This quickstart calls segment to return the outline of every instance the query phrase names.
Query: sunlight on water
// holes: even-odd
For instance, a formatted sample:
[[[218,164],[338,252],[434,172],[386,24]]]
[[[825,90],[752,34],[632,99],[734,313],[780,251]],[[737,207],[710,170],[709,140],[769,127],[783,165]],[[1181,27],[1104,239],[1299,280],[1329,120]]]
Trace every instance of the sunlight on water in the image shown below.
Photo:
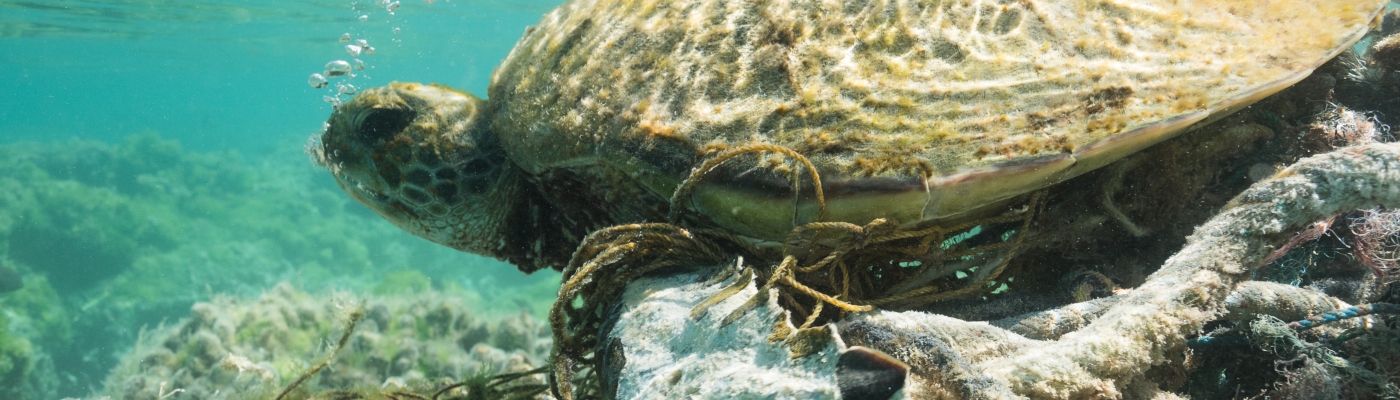
[[[370,0],[359,1],[237,2],[189,1],[0,1],[0,90],[8,95],[0,99],[0,141],[78,137],[115,142],[134,132],[154,131],[196,150],[237,149],[245,154],[266,153],[275,139],[315,132],[331,108],[320,100],[323,93],[302,83],[329,61],[348,58],[339,37],[345,32],[374,44],[375,55],[363,55],[370,68],[356,87],[378,86],[393,80],[436,82],[483,94],[491,72],[525,29],[558,2],[452,1],[407,1],[393,16]]]

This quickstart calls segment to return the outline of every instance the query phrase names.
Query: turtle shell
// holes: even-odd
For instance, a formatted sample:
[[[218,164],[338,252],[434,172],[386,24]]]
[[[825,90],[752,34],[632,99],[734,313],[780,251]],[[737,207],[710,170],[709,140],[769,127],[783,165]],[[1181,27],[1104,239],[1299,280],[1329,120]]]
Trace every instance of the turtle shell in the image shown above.
[[[1082,174],[1288,87],[1362,37],[1387,0],[1267,0],[733,1],[719,0],[641,1],[576,0],[559,7],[528,31],[494,75],[489,93],[493,128],[509,157],[529,174],[588,165],[634,181],[667,199],[697,164],[720,150],[751,144],[769,144],[790,148],[808,158],[820,173],[827,206],[825,219],[863,224],[881,216],[908,223],[948,219]],[[795,194],[789,178],[762,157],[746,157],[705,177],[683,203],[722,226],[758,238],[781,238],[794,225],[818,220],[816,196]]]

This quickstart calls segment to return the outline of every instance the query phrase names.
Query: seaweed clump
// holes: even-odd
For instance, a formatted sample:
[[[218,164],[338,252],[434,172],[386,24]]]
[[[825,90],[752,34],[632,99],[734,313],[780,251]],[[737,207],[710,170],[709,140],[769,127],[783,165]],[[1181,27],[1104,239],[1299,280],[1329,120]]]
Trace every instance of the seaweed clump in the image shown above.
[[[134,350],[127,354],[106,381],[105,392],[113,398],[131,400],[174,398],[227,399],[385,398],[390,399],[462,398],[473,388],[499,394],[543,390],[539,369],[551,345],[543,325],[526,314],[493,322],[474,316],[463,300],[431,291],[410,295],[379,295],[357,304],[341,299],[326,303],[323,296],[314,296],[283,282],[251,302],[223,295],[192,306],[189,317],[174,325],[143,332]]]
[[[59,375],[49,351],[67,344],[72,339],[72,329],[69,322],[69,316],[61,306],[57,294],[45,277],[31,274],[22,275],[23,283],[21,288],[8,293],[0,293],[0,398],[19,400],[55,399],[60,385]]]
[[[485,307],[514,312],[518,302],[540,314],[548,300],[535,300],[555,291],[548,277],[521,278],[504,264],[424,243],[390,226],[375,223],[379,218],[355,206],[329,181],[304,164],[294,147],[266,158],[247,159],[232,151],[201,153],[188,151],[177,142],[150,133],[134,135],[114,144],[85,140],[0,145],[0,307],[10,321],[0,336],[28,342],[29,347],[13,346],[4,353],[37,365],[8,372],[35,381],[57,382],[61,370],[66,383],[24,386],[0,381],[0,399],[56,398],[86,396],[118,362],[116,351],[137,341],[138,327],[180,317],[212,291],[250,297],[284,279],[312,291],[331,285],[365,293],[379,285],[390,291],[468,288],[454,293],[470,299],[495,298],[505,300]],[[411,281],[412,288],[394,285],[399,277]],[[532,281],[536,285],[522,290],[519,283]]]

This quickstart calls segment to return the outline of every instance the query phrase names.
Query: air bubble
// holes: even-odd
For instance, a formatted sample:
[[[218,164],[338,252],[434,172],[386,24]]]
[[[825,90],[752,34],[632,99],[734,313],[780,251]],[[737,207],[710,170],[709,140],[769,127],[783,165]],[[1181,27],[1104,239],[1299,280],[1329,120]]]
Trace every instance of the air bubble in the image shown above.
[[[401,31],[399,27],[394,27],[392,31],[394,35],[395,34],[400,34]]]
[[[358,57],[363,49],[359,46],[351,44],[352,45],[345,45],[345,49],[347,53],[353,57]]]
[[[358,18],[359,22],[365,22],[369,19],[368,15],[360,15]]]
[[[354,59],[352,62],[355,70],[359,70],[361,71],[365,69],[366,65],[362,60],[358,59]]]
[[[375,48],[371,46],[367,47],[366,46],[363,50],[366,55],[371,55],[375,54]]]
[[[386,10],[391,13],[395,12],[400,6],[400,3],[397,1],[390,1],[385,7]]]
[[[341,60],[336,60],[326,64],[324,75],[327,77],[337,77],[347,75],[351,72],[351,66],[348,62]]]
[[[435,0],[425,0],[426,5],[427,4],[431,4],[435,3]]]
[[[323,95],[323,101],[331,104],[336,105],[340,104],[340,102],[339,98],[327,95]]]
[[[340,36],[339,41],[342,42],[348,42],[352,39],[350,33],[345,33]]]
[[[318,73],[314,73],[309,76],[308,81],[310,86],[317,89],[326,87],[328,84],[326,77]]]
[[[339,94],[346,95],[351,95],[357,92],[358,88],[350,84],[341,83],[337,85],[337,90]]]
[[[367,40],[363,39],[357,39],[354,44],[360,47],[369,47]]]

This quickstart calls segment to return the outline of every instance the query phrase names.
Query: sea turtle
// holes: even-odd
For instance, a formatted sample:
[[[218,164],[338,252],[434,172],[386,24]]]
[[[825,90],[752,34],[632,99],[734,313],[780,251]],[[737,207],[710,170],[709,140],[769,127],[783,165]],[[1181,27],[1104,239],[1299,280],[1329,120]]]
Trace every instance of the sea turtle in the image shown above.
[[[789,149],[809,161],[820,176],[826,210],[820,215],[816,197],[808,174],[771,155],[747,156],[724,163],[697,182],[690,195],[674,200],[691,224],[715,227],[758,241],[781,241],[794,226],[820,219],[863,224],[882,217],[909,225],[946,223],[1086,172],[1246,106],[1291,85],[1362,37],[1387,0],[923,0],[895,1],[573,0],[550,12],[520,40],[492,77],[488,101],[443,86],[402,83],[366,90],[336,108],[314,154],[348,194],[403,229],[443,245],[507,260],[525,271],[562,266],[587,232],[613,224],[666,220],[676,191],[699,164],[730,148]]]

